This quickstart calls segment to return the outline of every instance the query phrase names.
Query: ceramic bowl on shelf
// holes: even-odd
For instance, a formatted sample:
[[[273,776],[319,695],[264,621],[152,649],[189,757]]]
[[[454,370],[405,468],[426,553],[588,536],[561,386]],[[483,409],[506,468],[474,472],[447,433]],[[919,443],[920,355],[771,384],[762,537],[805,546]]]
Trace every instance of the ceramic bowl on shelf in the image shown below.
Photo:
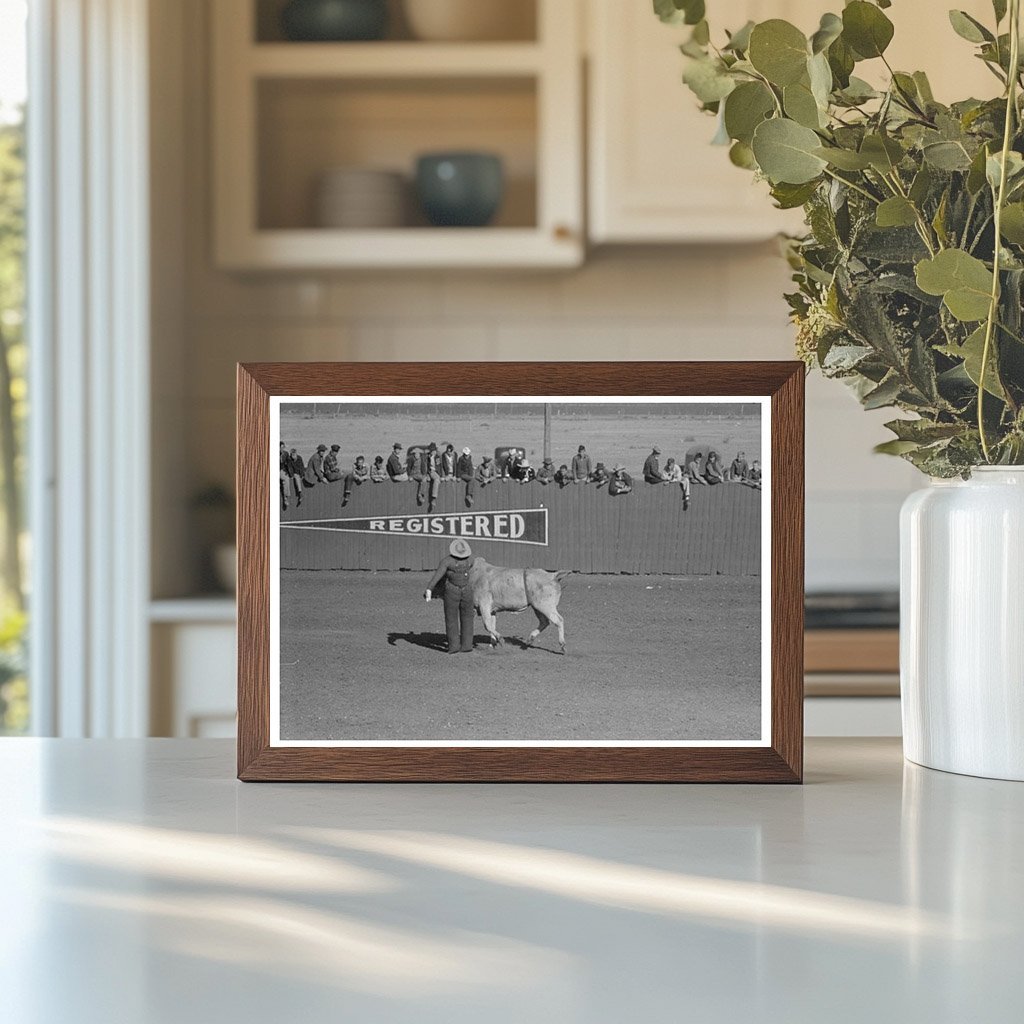
[[[404,10],[411,32],[419,39],[425,41],[485,41],[530,39],[535,37],[535,0],[404,0]]]
[[[449,227],[481,227],[491,222],[500,207],[504,194],[504,173],[502,159],[495,154],[480,152],[446,152],[425,154],[418,158],[416,172],[416,191],[423,210],[431,225]]]
[[[318,227],[340,229],[361,229],[366,230],[402,227],[406,222],[408,187],[406,177],[398,172],[359,167],[341,167],[326,171],[320,178],[316,198],[316,222]]]
[[[281,26],[286,39],[293,41],[327,42],[346,41],[367,41],[381,39],[387,30],[388,16],[387,0],[290,0],[281,11]]]

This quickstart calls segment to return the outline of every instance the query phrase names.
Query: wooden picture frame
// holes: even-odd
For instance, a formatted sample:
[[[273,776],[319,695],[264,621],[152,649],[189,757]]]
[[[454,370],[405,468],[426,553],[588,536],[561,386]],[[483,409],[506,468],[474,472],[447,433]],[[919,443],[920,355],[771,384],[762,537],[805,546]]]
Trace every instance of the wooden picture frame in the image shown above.
[[[801,782],[803,743],[804,368],[800,362],[486,363],[312,363],[239,364],[237,372],[238,616],[238,778],[244,781],[699,782]],[[770,736],[751,746],[368,746],[279,746],[271,744],[271,503],[276,500],[272,483],[271,399],[296,396],[423,396],[478,397],[585,396],[594,400],[710,396],[757,397],[770,412],[770,481],[760,507],[770,511],[770,637],[761,638],[770,648]]]

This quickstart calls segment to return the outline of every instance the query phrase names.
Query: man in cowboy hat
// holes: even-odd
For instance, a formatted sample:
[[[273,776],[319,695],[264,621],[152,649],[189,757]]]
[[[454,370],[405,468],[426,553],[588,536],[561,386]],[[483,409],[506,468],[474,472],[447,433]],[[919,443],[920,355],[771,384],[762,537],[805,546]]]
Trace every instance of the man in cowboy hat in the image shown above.
[[[472,552],[469,543],[460,537],[451,542],[448,555],[443,558],[427,585],[424,596],[428,603],[432,598],[434,589],[443,577],[445,581],[443,601],[448,654],[473,653],[474,601],[469,579]]]
[[[305,470],[304,481],[307,487],[312,487],[319,483],[325,483],[326,479],[323,472],[324,454],[327,450],[326,445],[321,444],[317,446],[316,452],[310,458],[306,464]]]
[[[407,482],[409,479],[401,454],[403,447],[399,442],[393,444],[392,453],[387,462],[386,467],[388,475],[392,482]]]
[[[342,479],[343,475],[341,471],[339,460],[340,445],[336,444],[332,444],[329,453],[324,457],[323,468],[324,476],[328,482],[336,482]]]
[[[608,484],[608,493],[613,496],[630,493],[633,488],[633,481],[623,464],[619,463],[613,469],[612,476]]]
[[[659,458],[661,451],[659,447],[655,445],[646,460],[643,467],[643,474],[645,482],[649,484],[660,484],[668,482],[667,476],[661,469],[659,463]]]

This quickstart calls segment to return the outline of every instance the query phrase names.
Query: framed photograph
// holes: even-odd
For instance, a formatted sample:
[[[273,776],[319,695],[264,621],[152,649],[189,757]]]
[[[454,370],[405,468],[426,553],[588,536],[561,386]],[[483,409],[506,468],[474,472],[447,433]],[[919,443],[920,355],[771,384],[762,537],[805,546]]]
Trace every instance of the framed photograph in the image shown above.
[[[242,780],[800,782],[802,775],[803,513],[803,365],[797,362],[248,364],[238,367],[238,774]]]

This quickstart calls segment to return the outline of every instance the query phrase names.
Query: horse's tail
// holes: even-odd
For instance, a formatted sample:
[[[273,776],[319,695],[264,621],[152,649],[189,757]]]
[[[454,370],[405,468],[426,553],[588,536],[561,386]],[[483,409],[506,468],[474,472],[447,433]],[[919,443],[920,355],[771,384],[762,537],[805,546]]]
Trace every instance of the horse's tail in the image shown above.
[[[574,570],[559,570],[554,575],[555,582],[561,583],[566,580],[574,574]]]

